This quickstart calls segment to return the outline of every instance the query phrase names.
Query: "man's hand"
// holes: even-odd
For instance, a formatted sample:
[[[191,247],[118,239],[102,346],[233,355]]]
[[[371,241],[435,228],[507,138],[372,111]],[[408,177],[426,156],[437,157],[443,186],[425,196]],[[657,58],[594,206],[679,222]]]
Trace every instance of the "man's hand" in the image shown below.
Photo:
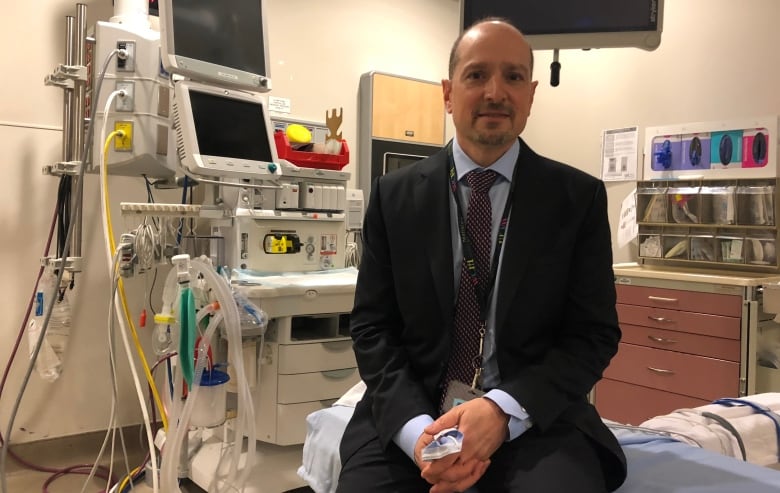
[[[425,429],[415,448],[415,458],[422,471],[422,477],[432,484],[431,493],[447,493],[465,490],[477,482],[485,472],[490,462],[489,459],[505,440],[508,432],[507,426],[509,418],[493,401],[485,398],[479,398],[457,406],[443,415]],[[422,448],[430,442],[435,434],[444,429],[456,427],[465,435],[461,452],[423,464],[419,459]]]
[[[421,470],[421,476],[434,486],[430,489],[430,493],[452,493],[466,490],[471,486],[482,476],[491,461],[481,461],[474,459],[468,462],[460,461],[460,454],[453,454],[428,462],[422,461],[421,457],[422,449],[433,441],[433,435],[424,432],[419,438],[415,446],[415,461]]]
[[[464,436],[462,448],[460,455],[463,462],[467,462],[475,458],[482,461],[488,460],[507,438],[509,417],[496,403],[486,398],[477,398],[459,405],[455,407],[440,417],[425,429],[424,433],[432,436],[447,428],[456,427]]]

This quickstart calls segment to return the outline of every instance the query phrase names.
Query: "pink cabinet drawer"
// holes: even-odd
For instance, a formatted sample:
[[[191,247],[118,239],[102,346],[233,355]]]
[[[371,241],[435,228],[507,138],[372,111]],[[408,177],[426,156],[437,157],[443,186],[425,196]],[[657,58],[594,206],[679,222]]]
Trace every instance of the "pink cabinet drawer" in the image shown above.
[[[620,323],[650,327],[731,339],[739,340],[741,327],[739,318],[725,316],[665,309],[652,307],[623,304],[619,303],[616,306]]]
[[[738,362],[740,361],[740,344],[739,340],[688,333],[620,323],[622,333],[622,342],[632,344],[667,350]]]
[[[663,308],[737,317],[741,317],[742,311],[742,298],[737,295],[710,293],[639,286],[617,284],[616,287],[618,303]]]
[[[667,414],[677,409],[698,407],[703,405],[710,404],[710,401],[681,395],[608,379],[603,379],[595,387],[595,405],[600,415],[604,418],[626,424],[639,425],[645,421],[656,416]]]
[[[707,400],[713,400],[721,397],[738,395],[739,385],[739,364],[735,362],[645,347],[632,344],[620,343],[618,353],[604,373],[604,377],[625,382]]]

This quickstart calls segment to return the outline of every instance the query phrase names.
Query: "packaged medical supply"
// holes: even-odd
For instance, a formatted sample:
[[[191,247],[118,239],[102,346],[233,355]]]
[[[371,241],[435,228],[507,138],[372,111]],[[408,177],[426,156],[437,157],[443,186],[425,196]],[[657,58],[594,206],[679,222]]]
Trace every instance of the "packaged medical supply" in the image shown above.
[[[434,440],[423,449],[421,453],[421,457],[423,461],[430,461],[444,457],[448,455],[460,452],[462,447],[463,435],[457,428],[449,428],[443,430],[434,436]]]

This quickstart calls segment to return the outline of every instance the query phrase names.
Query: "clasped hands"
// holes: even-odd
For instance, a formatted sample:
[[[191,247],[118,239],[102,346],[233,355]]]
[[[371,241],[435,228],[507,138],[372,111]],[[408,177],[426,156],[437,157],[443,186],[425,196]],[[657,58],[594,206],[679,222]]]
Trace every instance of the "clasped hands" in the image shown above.
[[[464,491],[475,484],[487,470],[492,455],[506,439],[509,416],[504,413],[494,402],[486,398],[477,398],[454,407],[427,427],[420,436],[415,446],[415,461],[421,470],[421,476],[432,485],[429,493],[451,493]],[[433,437],[443,429],[457,427],[464,435],[461,452],[428,462],[421,461],[421,452],[424,447],[433,441]]]

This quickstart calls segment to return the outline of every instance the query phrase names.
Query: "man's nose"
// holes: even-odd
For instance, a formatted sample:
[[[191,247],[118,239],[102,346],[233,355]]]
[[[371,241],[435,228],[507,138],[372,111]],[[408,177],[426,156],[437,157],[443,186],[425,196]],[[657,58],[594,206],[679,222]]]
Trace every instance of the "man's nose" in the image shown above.
[[[488,80],[485,85],[485,99],[492,101],[503,101],[506,97],[506,89],[505,84],[501,76],[491,76]]]

